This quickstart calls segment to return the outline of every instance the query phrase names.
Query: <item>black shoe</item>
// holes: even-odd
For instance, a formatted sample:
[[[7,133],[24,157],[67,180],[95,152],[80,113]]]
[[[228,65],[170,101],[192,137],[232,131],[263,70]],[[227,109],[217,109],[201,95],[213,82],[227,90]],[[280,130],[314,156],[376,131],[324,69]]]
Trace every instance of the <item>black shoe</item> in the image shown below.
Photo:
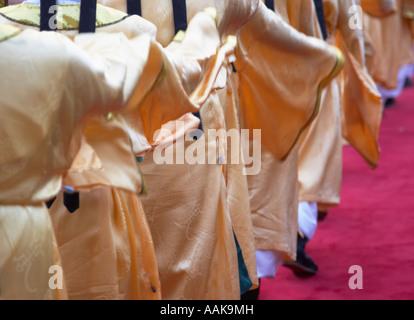
[[[411,78],[406,78],[404,86],[404,88],[408,88],[413,86],[413,82]]]
[[[308,278],[316,275],[318,271],[318,267],[310,257],[306,254],[304,254],[304,256],[292,262],[290,261],[283,262],[283,266],[287,267],[293,271],[295,275],[301,278]]]
[[[261,279],[259,279],[259,286],[257,289],[251,290],[241,296],[241,301],[258,301],[259,299],[260,290],[261,284]]]
[[[393,107],[396,103],[396,99],[394,98],[390,98],[386,99],[386,100],[384,104],[384,108],[389,108]]]
[[[318,221],[320,222],[325,220],[328,215],[328,212],[320,211],[318,211]]]
[[[318,271],[318,267],[314,261],[305,253],[305,247],[309,240],[305,237],[303,238],[298,234],[297,257],[296,261],[287,261],[283,262],[283,266],[284,266],[292,270],[296,276],[303,278],[307,278],[316,275]]]

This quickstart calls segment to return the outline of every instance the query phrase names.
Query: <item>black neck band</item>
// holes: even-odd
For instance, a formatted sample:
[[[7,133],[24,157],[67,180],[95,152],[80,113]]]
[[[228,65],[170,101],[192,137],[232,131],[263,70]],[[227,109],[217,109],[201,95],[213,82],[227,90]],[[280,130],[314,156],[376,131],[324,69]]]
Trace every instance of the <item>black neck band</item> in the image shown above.
[[[127,0],[127,11],[128,15],[137,15],[142,16],[141,1],[142,0]]]
[[[318,17],[319,24],[324,38],[326,40],[328,36],[327,33],[326,23],[324,13],[324,9],[322,0],[314,0],[314,2],[316,9]]]
[[[54,27],[52,24],[52,19],[55,14],[56,16],[56,0],[44,0],[40,1],[40,31],[55,31]]]
[[[81,1],[80,15],[79,28],[79,33],[95,33],[96,27],[96,17],[97,5],[97,1],[89,0],[83,0],[85,1]]]

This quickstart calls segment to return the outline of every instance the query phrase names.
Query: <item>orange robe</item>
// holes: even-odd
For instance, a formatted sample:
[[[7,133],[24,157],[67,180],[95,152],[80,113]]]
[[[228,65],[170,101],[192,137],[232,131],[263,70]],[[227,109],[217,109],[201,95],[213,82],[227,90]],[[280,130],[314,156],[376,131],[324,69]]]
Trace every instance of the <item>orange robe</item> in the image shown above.
[[[382,102],[380,94],[366,67],[365,54],[365,44],[363,31],[359,29],[350,26],[351,16],[350,7],[357,3],[353,0],[342,1],[334,0],[324,0],[325,15],[329,37],[328,41],[336,44],[344,53],[346,60],[345,68],[341,74],[339,81],[341,100],[341,110],[342,130],[343,136],[360,154],[372,168],[376,168],[380,158],[379,135],[379,131],[382,119]]]
[[[145,156],[151,145],[154,134],[163,123],[179,117],[181,114],[196,110],[196,105],[190,101],[184,89],[179,75],[184,69],[191,74],[195,70],[188,67],[180,56],[171,56],[158,44],[152,48],[150,56],[162,60],[163,68],[155,83],[143,82],[148,91],[138,89],[128,103],[139,107],[128,113],[114,114],[114,118],[109,121],[106,129],[104,124],[90,125],[85,132],[86,140],[97,152],[103,163],[104,172],[87,171],[78,173],[74,172],[67,176],[65,182],[79,190],[93,188],[92,192],[80,194],[84,199],[78,214],[79,218],[72,218],[61,205],[58,210],[60,229],[65,228],[65,221],[71,220],[73,225],[87,215],[91,221],[88,226],[94,223],[102,228],[86,228],[80,232],[76,229],[68,228],[66,232],[72,234],[71,239],[90,243],[94,242],[102,246],[107,245],[111,250],[103,250],[97,259],[93,245],[83,254],[90,257],[88,271],[93,273],[95,281],[85,282],[86,288],[81,280],[86,272],[76,272],[73,284],[75,293],[74,298],[101,299],[159,299],[164,296],[162,283],[160,281],[157,258],[150,226],[139,195],[145,192],[145,187],[136,158]],[[66,242],[62,236],[62,248],[71,256],[72,242]],[[109,273],[108,268],[100,269],[101,265],[110,265],[111,261],[113,272]],[[143,71],[150,74],[160,69],[152,67]],[[74,270],[81,270],[88,266],[79,263]],[[109,136],[103,144],[101,139],[102,136]],[[110,188],[94,188],[106,185]],[[173,102],[176,108],[170,107]],[[116,266],[123,265],[122,269]]]
[[[348,27],[351,20],[350,8],[358,3],[356,1],[325,1],[324,6],[326,17],[327,30],[329,35],[328,41],[339,46],[346,56],[345,68],[341,75],[346,82],[340,89],[336,80],[331,83],[324,93],[322,107],[317,119],[307,130],[301,138],[301,147],[299,159],[299,165],[300,201],[315,202],[319,204],[320,209],[339,204],[342,181],[342,133],[357,149],[373,168],[379,162],[379,153],[378,138],[382,112],[382,107],[380,97],[375,85],[365,69],[364,37],[363,33]]]
[[[179,76],[183,70],[192,71],[178,55],[175,60],[169,57],[158,44],[151,48],[150,56],[158,60],[162,59],[162,64],[153,64],[143,71],[147,74],[155,76],[154,81],[142,82],[143,86],[137,89],[127,103],[140,106],[135,111],[115,115],[108,126],[97,123],[95,127],[89,126],[85,133],[86,138],[102,160],[105,173],[89,171],[67,175],[66,182],[78,190],[93,188],[90,192],[81,193],[81,207],[76,217],[71,217],[61,205],[53,212],[58,215],[55,220],[62,231],[62,250],[67,253],[68,263],[73,256],[73,247],[77,242],[90,244],[94,243],[106,249],[96,252],[95,246],[91,245],[84,251],[77,251],[78,263],[70,265],[73,274],[72,290],[74,299],[162,299],[163,289],[159,276],[158,263],[151,231],[139,195],[144,189],[136,157],[143,156],[150,147],[150,143],[157,129],[161,128],[162,124],[191,111],[196,111],[196,105],[189,101]],[[86,218],[90,219],[84,229],[66,228],[68,221],[72,226]],[[90,281],[83,281],[86,273],[90,275]],[[101,137],[106,135],[108,138],[103,145]],[[176,108],[170,108],[171,101],[175,102]],[[135,120],[132,126],[129,120],[132,116]],[[94,189],[96,185],[108,187]],[[155,104],[149,103],[155,99],[159,102]],[[65,235],[69,237],[73,241],[66,241]],[[87,258],[87,264],[81,258]],[[102,176],[108,180],[102,180]]]
[[[261,2],[258,9],[243,27],[239,35],[239,46],[236,52],[236,67],[239,79],[239,97],[242,129],[261,129],[262,135],[261,170],[259,174],[248,177],[256,250],[283,252],[292,259],[296,259],[296,245],[298,222],[297,212],[298,208],[298,146],[297,142],[301,133],[314,118],[319,109],[322,88],[330,82],[342,68],[339,51],[320,40],[309,37],[297,31],[286,23],[278,12],[271,12]],[[288,66],[295,65],[294,72]],[[275,1],[275,9],[280,4]],[[311,75],[304,78],[303,74]]]
[[[322,91],[320,109],[315,119],[304,131],[299,140],[298,159],[299,201],[312,202],[334,205],[339,204],[342,178],[342,140],[339,91],[337,80],[335,79]],[[284,4],[285,10],[285,19],[297,30],[307,35],[320,39],[322,39],[322,35],[320,29],[313,2],[313,0],[298,0],[296,1],[288,1]],[[280,0],[279,7],[283,3]]]
[[[192,142],[180,140],[175,142],[171,147],[175,148],[174,157],[180,156],[179,149],[188,154],[188,150],[199,148],[206,151],[204,159],[216,159],[215,164],[198,164],[192,165],[182,159],[182,164],[175,162],[171,164],[157,164],[156,154],[158,147],[154,151],[154,155],[146,157],[140,166],[148,189],[148,195],[141,197],[153,233],[155,246],[159,264],[164,299],[170,300],[183,299],[208,299],[231,300],[240,299],[240,292],[237,253],[230,214],[227,208],[226,186],[223,174],[223,167],[217,159],[216,151],[217,144],[216,139],[209,140],[209,129],[224,129],[224,118],[219,99],[215,91],[216,75],[210,80],[204,77],[203,83],[213,85],[207,92],[204,85],[199,85],[191,95],[192,99],[202,102],[201,115],[203,127],[205,133],[199,141]],[[219,71],[224,62],[220,62],[221,51],[215,56],[220,40],[214,18],[201,11],[190,22],[181,46],[177,46],[178,38],[168,46],[167,50],[174,53],[181,52],[186,55],[195,56],[208,73],[214,70]],[[195,45],[199,50],[191,52],[188,49]],[[209,60],[218,67],[210,68]],[[200,26],[209,32],[200,33]],[[188,78],[185,82],[192,86]]]
[[[216,190],[219,194],[224,192],[226,203],[225,209],[226,215],[230,215],[232,227],[240,245],[250,278],[254,285],[258,284],[255,261],[250,210],[246,177],[242,175],[243,169],[243,163],[226,163],[222,177],[226,183],[220,186],[223,190]],[[204,105],[202,109],[202,117],[208,117],[203,121],[203,127],[208,126],[204,122],[208,122],[213,117],[211,128],[220,129],[238,129],[237,112],[234,99],[237,93],[224,79],[224,84],[216,85],[209,103]],[[221,33],[217,39],[224,38],[230,30],[237,29],[255,5],[255,1],[245,1],[241,2],[229,1],[187,1],[187,16],[189,22],[201,10],[209,6],[214,6],[218,13],[217,20]],[[176,41],[172,42],[174,26],[171,1],[162,1],[155,3],[148,1],[142,1],[143,16],[158,26],[157,40],[162,44],[170,49],[174,49]],[[191,42],[199,43],[200,34],[193,31],[187,34],[184,46],[192,46]],[[103,1],[101,2],[122,10],[126,10],[125,3],[116,1]],[[225,160],[226,147],[220,142],[221,154]],[[152,177],[146,177],[147,184],[151,184]],[[167,270],[165,278],[171,278]],[[226,68],[222,69],[221,74],[225,74]],[[233,274],[228,280],[234,281]],[[237,3],[237,10],[228,10],[233,9]],[[232,294],[232,298],[240,294]],[[190,209],[187,214],[193,214]],[[234,267],[229,263],[229,269]],[[170,204],[172,209],[175,204]],[[163,254],[160,250],[159,257]],[[146,207],[150,206],[151,200]],[[207,265],[208,262],[200,263]],[[167,297],[172,296],[166,293]],[[157,13],[162,11],[162,15]],[[195,297],[199,296],[198,292]]]
[[[305,39],[297,33],[291,34],[291,28],[279,20],[273,24],[266,21],[261,25],[268,25],[268,29],[264,29],[260,43],[268,42],[269,49],[267,56],[262,56],[262,47],[255,46],[257,50],[249,52],[249,57],[255,58],[244,64],[245,46],[249,47],[252,37],[248,35],[254,34],[261,24],[260,17],[269,17],[269,12],[257,1],[186,1],[189,20],[193,14],[206,6],[212,6],[217,8],[219,13],[219,30],[222,38],[232,32],[237,33],[241,30],[239,41],[240,45],[236,52],[237,56],[236,66],[243,85],[236,89],[241,100],[246,101],[246,89],[250,90],[251,86],[245,84],[245,79],[256,73],[254,67],[247,66],[251,61],[257,64],[263,63],[261,70],[267,70],[270,61],[279,60],[277,65],[279,66],[281,61],[300,61],[303,67],[306,56],[312,55],[313,62],[319,65],[325,64],[325,69],[307,82],[309,89],[298,99],[294,105],[288,103],[288,97],[293,96],[294,88],[278,85],[273,77],[269,83],[276,92],[286,98],[281,105],[285,104],[292,107],[289,112],[289,107],[285,109],[281,108],[278,117],[266,118],[255,128],[262,129],[264,124],[268,129],[282,126],[277,132],[282,132],[288,127],[289,135],[273,133],[273,128],[268,134],[263,136],[266,140],[266,147],[280,158],[286,157],[295,144],[300,132],[310,120],[314,114],[321,82],[328,77],[337,64],[337,52],[322,42]],[[173,37],[173,25],[171,4],[170,0],[157,2],[157,8],[150,9],[155,3],[142,1],[143,16],[156,24],[159,30],[157,38],[163,45],[168,45]],[[282,231],[278,237],[280,244],[272,245],[294,254],[296,246],[297,219],[294,214],[283,209],[279,219],[276,212],[275,223]],[[267,92],[265,104],[261,103],[260,91],[262,83],[254,83],[254,90],[260,95],[256,102],[249,98],[248,102],[241,102],[252,110],[257,106],[265,105],[265,107],[273,105],[273,99]],[[252,128],[245,125],[246,119],[252,120],[266,111],[262,110],[251,116],[242,111],[242,128]],[[273,76],[286,71],[276,65],[271,65]],[[291,126],[287,125],[286,119],[292,120],[296,115],[301,119]],[[121,5],[125,7],[125,3],[118,1],[110,1],[111,5]],[[271,54],[279,53],[279,59],[271,60]],[[273,212],[274,206],[265,207]],[[289,193],[289,197],[298,198],[293,194]],[[266,35],[270,35],[267,42]],[[297,44],[301,48],[296,50]],[[301,52],[295,57],[297,51]],[[289,58],[289,54],[295,56]],[[262,79],[258,75],[256,79]],[[292,79],[293,83],[298,79]],[[258,98],[257,93],[253,97]],[[252,18],[256,21],[250,22]],[[289,92],[284,92],[286,88]],[[304,104],[300,102],[308,101]],[[277,109],[272,107],[272,111]],[[295,112],[295,116],[291,116]]]
[[[250,279],[254,289],[259,284],[258,280],[255,253],[255,248],[251,215],[251,206],[250,208],[248,181],[245,172],[244,162],[242,161],[243,153],[241,142],[242,136],[241,131],[241,124],[239,120],[239,115],[237,89],[237,74],[234,73],[232,66],[227,66],[227,83],[222,85],[222,89],[217,90],[223,112],[225,127],[228,133],[231,133],[232,138],[227,141],[227,162],[225,168],[225,175],[227,191],[227,205],[232,221],[232,225],[238,241],[240,245]],[[239,150],[239,154],[235,157],[239,160],[234,162],[234,150]]]
[[[63,258],[63,265],[68,275],[68,296],[72,299],[159,299],[161,295],[157,264],[151,236],[138,194],[142,189],[142,182],[135,158],[135,153],[145,152],[150,146],[145,135],[152,136],[154,131],[160,127],[163,122],[179,117],[184,113],[197,110],[196,106],[190,102],[185,92],[181,87],[181,82],[174,70],[180,64],[174,64],[165,57],[160,46],[152,42],[147,52],[151,58],[145,69],[136,68],[141,58],[125,44],[126,61],[128,58],[128,83],[123,97],[131,105],[142,105],[134,112],[139,114],[139,129],[130,137],[131,130],[123,119],[131,114],[108,115],[108,120],[100,118],[89,124],[84,133],[86,137],[83,150],[78,155],[78,161],[63,182],[81,192],[81,207],[75,215],[70,215],[62,204],[61,195],[50,210]],[[113,33],[121,31],[130,38],[143,33],[155,36],[155,29],[152,24],[138,17],[127,17],[124,13],[98,5],[97,18],[97,32],[107,31]],[[62,12],[64,30],[58,30],[73,39],[77,31],[67,31],[66,28],[77,29],[77,20],[65,20],[70,16],[79,16],[79,4],[59,7]],[[148,105],[141,104],[143,99],[156,95],[166,88],[170,90],[164,92],[164,101],[176,99],[180,102],[177,108],[164,109],[168,104],[162,102],[148,109]],[[21,5],[10,9],[5,14],[9,18],[13,17],[15,22],[21,11],[38,12],[39,6]],[[78,41],[79,45],[87,48],[89,54],[94,55],[109,48],[98,44]],[[31,22],[31,27],[38,26],[38,15],[30,14],[25,16],[26,20]],[[140,72],[145,75],[134,90],[134,82]],[[92,157],[98,158],[98,168],[89,167]],[[156,82],[159,88],[150,92]],[[82,228],[72,227],[82,223]],[[132,151],[131,138],[135,143]],[[145,55],[145,46],[140,49]],[[86,146],[92,147],[92,153]],[[106,248],[99,251],[95,248]],[[77,249],[83,244],[82,250]]]
[[[0,64],[5,73],[1,90],[0,105],[4,120],[0,127],[1,146],[0,169],[0,226],[2,230],[0,245],[0,276],[1,290],[0,297],[6,299],[53,299],[66,298],[66,289],[62,273],[57,274],[63,287],[56,290],[50,284],[50,268],[54,266],[62,266],[50,218],[44,203],[60,191],[63,176],[70,168],[76,154],[80,147],[82,126],[93,116],[117,110],[124,106],[123,93],[126,71],[126,64],[113,61],[111,54],[121,57],[123,53],[118,46],[112,52],[106,52],[92,58],[64,36],[54,33],[41,33],[30,30],[22,32],[11,26],[2,26],[0,30],[0,51],[2,58]],[[149,38],[139,38],[139,43],[144,46],[149,43]],[[16,87],[17,78],[20,86]],[[24,91],[16,91],[24,87]]]
[[[414,56],[412,48],[412,21],[404,17],[404,7],[406,4],[401,0],[397,0],[398,11],[390,16],[381,19],[365,15],[364,23],[364,27],[367,31],[370,39],[371,44],[375,51],[367,62],[370,73],[375,81],[386,89],[393,90],[398,88],[398,74],[401,67],[414,63]]]

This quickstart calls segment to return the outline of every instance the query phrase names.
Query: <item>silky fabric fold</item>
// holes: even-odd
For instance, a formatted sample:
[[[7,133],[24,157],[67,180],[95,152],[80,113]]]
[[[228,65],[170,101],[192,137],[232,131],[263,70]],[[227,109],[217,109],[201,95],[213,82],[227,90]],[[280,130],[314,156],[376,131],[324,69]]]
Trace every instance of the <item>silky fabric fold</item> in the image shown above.
[[[322,90],[320,109],[315,118],[305,129],[299,138],[298,157],[299,201],[339,204],[342,176],[342,144],[339,91],[336,79],[333,79],[326,88]],[[319,24],[320,18],[317,17],[316,8],[312,1],[302,0],[295,1],[277,1],[277,8],[284,20],[297,30],[309,36],[323,40],[323,35]],[[292,206],[298,205],[295,202]]]
[[[232,177],[226,181],[232,185],[228,192],[228,202],[231,207],[229,211],[231,216],[236,235],[240,243],[249,272],[251,278],[254,283],[258,284],[253,246],[249,205],[247,196],[247,183],[244,177],[235,177],[243,171],[243,165],[241,163],[228,171]],[[237,32],[240,27],[245,23],[256,9],[259,1],[187,1],[187,19],[191,20],[196,13],[208,7],[213,7],[217,9],[218,15],[215,19],[219,25],[220,37],[223,39],[233,32]],[[156,3],[148,1],[141,1],[142,5],[142,16],[157,24],[158,32],[157,39],[165,46],[171,47],[171,41],[174,36],[173,29],[174,31],[173,13],[171,1],[160,1]],[[103,1],[101,2],[119,9],[125,10],[124,4],[120,1]],[[230,96],[238,95],[235,90]],[[242,182],[244,183],[236,186],[236,182]],[[195,39],[197,43],[199,39]]]
[[[341,103],[341,110],[342,132],[343,136],[359,153],[372,169],[378,166],[380,157],[379,134],[383,110],[381,96],[373,80],[366,67],[365,43],[363,31],[357,28],[351,28],[349,24],[351,17],[350,8],[358,3],[353,0],[340,1],[324,0],[329,37],[328,41],[334,43],[344,52],[346,59],[345,67],[339,78],[339,83]]]
[[[141,123],[139,131],[134,131],[133,137],[123,115],[118,113],[94,118],[85,128],[81,148],[71,168],[65,176],[64,183],[81,192],[80,198],[81,206],[76,215],[69,215],[65,207],[59,202],[55,202],[50,211],[53,220],[61,251],[64,252],[63,265],[68,274],[68,294],[70,299],[159,299],[161,295],[157,264],[150,232],[138,195],[142,191],[143,187],[134,152],[142,153],[151,148],[146,138],[142,123],[145,119],[137,119],[136,124]],[[123,89],[123,100],[128,110],[138,106],[163,73],[162,48],[150,40],[155,34],[155,29],[152,24],[138,17],[125,18],[125,14],[112,9],[98,6],[97,25],[99,34],[74,38],[76,31],[77,21],[71,20],[71,25],[62,23],[64,30],[58,30],[72,39],[91,56],[98,58],[101,52],[111,52],[116,45],[123,48],[122,54],[117,53],[112,59],[128,62],[128,71]],[[21,5],[7,12],[7,17],[20,17],[20,22],[31,18],[36,28],[36,11],[40,7],[33,5]],[[79,14],[79,5],[58,6],[63,18]],[[86,274],[94,274],[89,281],[77,282],[79,268]],[[170,117],[168,112],[164,112],[164,119],[170,119],[182,114],[174,110],[170,110]],[[187,112],[196,110],[195,105],[189,102],[180,105]],[[82,228],[67,228],[78,223],[79,216],[84,224]],[[93,231],[96,224],[101,226],[102,232],[94,235]],[[97,253],[95,248],[106,247],[115,249]],[[136,36],[145,34],[146,43],[135,39]],[[103,28],[114,33],[108,36],[101,34]],[[83,243],[82,250],[77,250],[73,247]],[[102,266],[106,266],[111,272],[102,272]],[[125,37],[117,35],[119,31],[124,31]],[[123,269],[116,267],[122,262]],[[134,151],[131,144],[132,137],[134,142]],[[182,84],[177,79],[176,86]]]
[[[239,92],[242,121],[245,129],[262,129],[262,144],[278,159],[284,159],[295,145],[302,131],[314,119],[319,107],[321,90],[338,72],[341,68],[341,60],[342,56],[339,51],[320,40],[306,36],[288,25],[278,14],[267,9],[261,2],[259,9],[240,32],[235,65],[240,77],[240,87]],[[294,74],[286,66],[289,62],[299,66]],[[308,78],[303,78],[300,74],[309,74]],[[315,65],[321,66],[315,73]],[[300,83],[301,89],[296,92]],[[279,63],[286,60],[286,64]],[[277,79],[284,78],[283,82]],[[277,96],[277,105],[274,101]]]
[[[180,149],[188,155],[189,150],[201,149],[205,152],[206,161],[214,156],[217,161],[217,139],[208,139],[208,129],[217,129],[224,128],[224,120],[217,95],[210,92],[214,87],[205,92],[204,85],[193,86],[192,80],[197,77],[182,78],[195,101],[203,102],[200,112],[205,133],[200,140],[191,142],[183,139],[175,141],[172,146],[174,159],[181,159],[179,163],[159,164],[157,158],[159,145],[155,147],[153,156],[146,157],[140,166],[147,184],[148,194],[141,196],[153,235],[160,271],[161,282],[163,290],[163,299],[169,300],[186,299],[200,299],[236,300],[240,298],[240,289],[237,250],[232,227],[231,217],[227,209],[226,190],[223,168],[219,163],[191,165],[178,153]],[[206,12],[200,12],[191,20],[183,40],[176,40],[166,48],[173,56],[180,52],[199,61],[200,66],[209,74],[217,69],[208,62],[219,62],[215,55],[221,43],[214,18]],[[215,77],[210,81],[207,77],[205,84],[216,83]]]
[[[412,46],[413,40],[411,30],[411,21],[403,17],[403,4],[402,0],[397,0],[397,12],[381,19],[376,18],[365,14],[364,19],[364,27],[370,39],[370,43],[375,52],[368,57],[367,66],[370,74],[376,83],[380,84],[384,88],[388,90],[393,90],[398,88],[398,72],[403,66],[412,64],[414,60]]]
[[[256,250],[282,252],[290,259],[296,259],[296,245],[298,222],[297,212],[298,208],[298,146],[297,141],[302,131],[318,112],[322,87],[330,82],[341,69],[341,53],[322,41],[305,36],[290,26],[282,16],[288,18],[287,3],[274,2],[276,12],[272,12],[260,4],[259,9],[241,31],[239,38],[239,46],[236,52],[237,59],[235,65],[239,79],[238,90],[240,105],[241,128],[246,129],[262,129],[261,170],[258,175],[248,176],[248,183]],[[312,28],[317,28],[317,20],[305,19],[298,19],[297,24],[305,24]],[[301,68],[291,74],[284,66],[293,63]],[[301,74],[310,74],[304,70],[312,65],[313,77],[305,78]],[[309,63],[309,59],[315,59],[313,63]],[[304,84],[299,89],[297,83]],[[313,2],[307,3],[313,7]],[[288,98],[287,91],[291,91]],[[301,117],[303,122],[297,121]],[[289,125],[288,133],[285,129]],[[309,118],[305,120],[307,114]]]
[[[122,94],[126,67],[107,61],[106,65],[93,60],[78,47],[65,37],[54,33],[40,33],[28,30],[16,35],[4,38],[0,45],[0,51],[3,58],[0,63],[3,70],[7,70],[8,79],[1,87],[1,110],[8,120],[1,125],[0,135],[2,142],[0,166],[0,204],[1,227],[8,232],[3,234],[5,241],[1,241],[2,260],[0,265],[1,299],[53,299],[66,298],[66,289],[63,273],[60,283],[64,287],[54,291],[48,284],[50,266],[62,266],[49,215],[44,203],[59,192],[63,175],[69,169],[81,142],[80,125],[91,116],[117,110],[123,107]],[[25,94],[11,94],[15,81],[15,77],[19,77],[19,82],[25,89]],[[10,26],[2,26],[0,32],[7,30],[14,29]],[[30,52],[31,59],[23,59]],[[79,83],[79,75],[85,82]],[[53,86],[57,83],[65,83],[61,86]],[[26,116],[29,111],[31,117]]]

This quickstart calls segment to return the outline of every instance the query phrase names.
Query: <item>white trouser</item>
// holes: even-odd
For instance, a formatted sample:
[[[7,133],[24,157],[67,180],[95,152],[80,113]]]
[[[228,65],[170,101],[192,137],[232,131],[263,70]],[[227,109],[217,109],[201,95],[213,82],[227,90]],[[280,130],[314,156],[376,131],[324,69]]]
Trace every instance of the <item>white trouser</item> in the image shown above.
[[[305,202],[299,202],[298,218],[299,228],[302,233],[310,240],[313,238],[317,228],[318,222],[318,208],[317,203]]]
[[[278,270],[282,263],[284,259],[285,253],[277,251],[266,251],[256,250],[256,259],[258,275],[259,279],[265,278],[270,279],[274,279],[276,276]]]
[[[285,253],[277,251],[266,251],[256,250],[256,262],[257,266],[258,276],[260,278],[275,279],[277,272],[283,261],[285,256]],[[299,202],[299,219],[298,219],[300,231],[310,240],[312,239],[316,231],[318,222],[318,208],[317,203]]]
[[[402,92],[403,91],[405,82],[407,78],[412,78],[413,74],[413,65],[407,65],[402,67],[399,71],[398,78],[398,88],[393,90],[389,90],[384,88],[380,85],[378,84],[377,86],[380,93],[384,101],[388,99],[396,99]]]

